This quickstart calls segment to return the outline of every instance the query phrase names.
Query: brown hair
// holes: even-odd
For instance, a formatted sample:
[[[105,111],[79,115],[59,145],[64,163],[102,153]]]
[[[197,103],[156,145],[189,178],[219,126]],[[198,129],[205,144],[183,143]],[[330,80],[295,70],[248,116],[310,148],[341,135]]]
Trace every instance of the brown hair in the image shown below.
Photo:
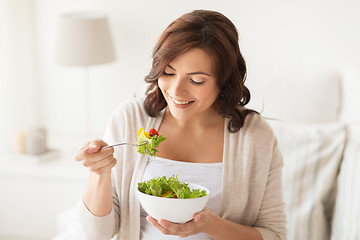
[[[229,132],[237,132],[243,125],[247,114],[255,111],[243,108],[239,108],[239,106],[244,106],[250,101],[250,93],[248,89],[244,84],[246,77],[246,63],[239,49],[237,29],[229,19],[220,13],[214,11],[200,10],[196,10],[180,17],[169,25],[160,37],[154,49],[152,67],[149,74],[145,77],[145,81],[150,84],[146,92],[147,96],[144,103],[145,109],[150,116],[155,117],[167,104],[158,85],[158,79],[163,73],[167,65],[176,57],[193,48],[200,48],[207,52],[211,58],[215,68],[216,77],[220,92],[214,104],[219,114],[230,119],[228,128]]]

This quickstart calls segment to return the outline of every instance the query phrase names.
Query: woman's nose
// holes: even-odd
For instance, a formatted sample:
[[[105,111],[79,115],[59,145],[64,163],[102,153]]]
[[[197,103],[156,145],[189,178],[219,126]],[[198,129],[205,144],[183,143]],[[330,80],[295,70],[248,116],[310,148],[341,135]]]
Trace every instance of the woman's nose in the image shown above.
[[[181,96],[185,94],[187,92],[186,83],[186,79],[184,77],[178,76],[173,83],[172,86],[173,93],[177,96]]]

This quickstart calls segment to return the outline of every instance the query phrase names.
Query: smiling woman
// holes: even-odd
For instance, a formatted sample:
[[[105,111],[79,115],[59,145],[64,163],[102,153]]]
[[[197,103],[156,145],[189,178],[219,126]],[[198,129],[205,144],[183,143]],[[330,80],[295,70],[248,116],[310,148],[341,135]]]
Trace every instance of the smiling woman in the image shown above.
[[[196,10],[182,16],[169,25],[161,36],[153,51],[153,63],[150,72],[145,78],[149,85],[145,98],[141,98],[125,103],[116,110],[109,121],[105,140],[94,140],[86,144],[76,155],[76,160],[81,161],[90,171],[89,179],[79,207],[82,229],[87,239],[109,239],[116,235],[118,239],[168,239],[166,235],[173,235],[174,239],[185,237],[198,240],[219,239],[223,240],[238,238],[253,240],[286,239],[285,217],[281,181],[283,163],[276,138],[267,122],[256,112],[244,107],[250,99],[250,92],[244,84],[246,75],[246,66],[238,45],[238,36],[236,28],[229,19],[219,12],[203,10]],[[153,179],[160,175],[167,176],[177,175],[180,182],[189,182],[203,186],[211,193],[205,207],[191,216],[189,221],[182,223],[176,223],[161,219],[146,208],[141,207],[136,196],[137,184],[149,177]],[[140,156],[134,150],[122,148],[98,150],[109,142],[136,142],[138,129],[142,126],[157,129],[166,139],[157,149],[156,156]],[[142,200],[142,206],[147,206]]]

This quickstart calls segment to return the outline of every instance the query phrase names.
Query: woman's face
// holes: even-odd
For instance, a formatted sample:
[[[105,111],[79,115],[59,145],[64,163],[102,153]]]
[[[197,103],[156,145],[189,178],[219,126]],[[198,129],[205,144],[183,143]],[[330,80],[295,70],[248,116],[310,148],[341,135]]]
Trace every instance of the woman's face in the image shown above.
[[[168,104],[168,109],[175,118],[182,121],[190,120],[196,117],[202,116],[206,117],[210,113],[214,113],[213,105],[220,91],[217,85],[217,80],[215,76],[209,55],[203,49],[194,48],[177,57],[169,63],[161,77],[158,80],[159,86]]]

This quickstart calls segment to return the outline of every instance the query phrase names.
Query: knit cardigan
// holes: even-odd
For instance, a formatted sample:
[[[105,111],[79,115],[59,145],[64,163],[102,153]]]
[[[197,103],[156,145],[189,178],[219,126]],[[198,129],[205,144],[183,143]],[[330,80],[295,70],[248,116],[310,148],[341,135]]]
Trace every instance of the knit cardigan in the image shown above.
[[[281,239],[286,239],[286,219],[282,191],[282,171],[283,163],[277,140],[267,122],[258,114],[253,113],[247,116],[244,126],[237,133],[231,133],[226,129],[230,119],[225,119],[224,132],[223,159],[223,172],[222,195],[218,215],[233,222],[254,227],[259,231],[264,240]],[[117,165],[112,169],[113,207],[111,211],[107,216],[101,217],[93,216],[81,200],[78,209],[80,226],[84,239],[103,240],[102,239],[133,240],[140,239],[140,205],[136,195],[137,184],[142,178],[147,162],[148,156],[138,154],[135,147],[127,147],[115,148],[114,156],[118,161]],[[136,143],[137,139],[137,132],[140,127],[147,129],[153,128],[158,129],[163,119],[164,110],[155,118],[148,116],[143,106],[144,98],[138,98],[124,103],[115,110],[108,122],[104,140],[109,144],[124,142]]]

